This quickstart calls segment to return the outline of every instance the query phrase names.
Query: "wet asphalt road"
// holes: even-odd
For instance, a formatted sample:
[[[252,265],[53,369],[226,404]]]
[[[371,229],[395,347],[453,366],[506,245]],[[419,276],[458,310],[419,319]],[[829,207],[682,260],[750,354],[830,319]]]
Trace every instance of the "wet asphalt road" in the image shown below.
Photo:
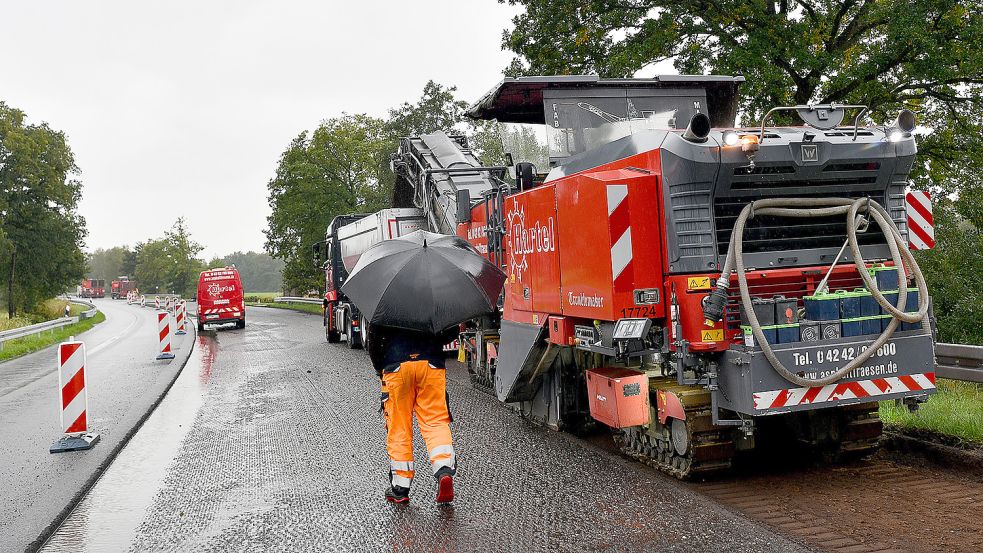
[[[152,310],[106,299],[94,302],[107,315],[107,320],[77,338],[85,342],[87,350],[87,384],[91,428],[100,434],[102,440],[90,451],[50,454],[49,448],[60,436],[58,406],[58,379],[56,371],[56,353],[53,347],[0,364],[0,465],[3,482],[0,486],[0,551],[22,551],[38,538],[83,489],[86,483],[105,466],[112,452],[166,389],[186,357],[193,334],[178,342],[177,359],[169,362],[154,361],[158,346],[156,321]]]
[[[417,476],[408,506],[389,505],[382,497],[388,470],[377,380],[364,353],[325,343],[319,318],[293,312],[250,307],[246,330],[222,330],[201,335],[191,359],[168,396],[44,549],[48,551],[666,551],[801,551],[805,548],[714,503],[668,477],[573,438],[530,425],[488,395],[472,389],[462,368],[451,368],[449,387],[459,465],[455,505],[441,508],[434,504],[435,485],[425,465],[426,453],[417,435]]]

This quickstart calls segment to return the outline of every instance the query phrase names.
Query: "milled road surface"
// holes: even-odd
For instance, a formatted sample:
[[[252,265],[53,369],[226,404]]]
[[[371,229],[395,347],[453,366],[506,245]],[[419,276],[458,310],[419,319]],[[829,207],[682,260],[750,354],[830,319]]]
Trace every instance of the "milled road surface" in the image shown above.
[[[462,368],[451,368],[449,389],[460,472],[456,480],[457,498],[452,507],[437,507],[422,441],[417,441],[417,476],[408,506],[389,505],[382,497],[388,470],[377,380],[364,353],[325,343],[319,318],[287,311],[251,308],[246,329],[203,333],[184,372],[159,408],[45,548],[51,551],[557,551],[802,551],[806,548],[722,507],[679,482],[575,439],[530,425],[489,396],[472,389]]]
[[[108,319],[77,338],[85,342],[87,350],[87,385],[91,428],[100,434],[102,440],[89,451],[51,454],[48,449],[61,435],[58,408],[58,379],[56,369],[56,353],[53,347],[0,364],[0,465],[3,482],[0,486],[0,552],[21,551],[31,546],[72,502],[94,475],[103,470],[112,452],[162,394],[186,358],[193,335],[175,341],[177,360],[157,363],[157,324],[152,310],[107,299],[94,301]]]

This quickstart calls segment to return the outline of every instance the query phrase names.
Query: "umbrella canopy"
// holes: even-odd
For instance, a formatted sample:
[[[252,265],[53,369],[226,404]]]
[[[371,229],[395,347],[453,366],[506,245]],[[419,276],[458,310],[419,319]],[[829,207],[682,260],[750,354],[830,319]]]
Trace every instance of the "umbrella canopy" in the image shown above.
[[[494,311],[506,277],[500,269],[486,259],[464,240],[456,236],[437,234],[420,230],[399,238],[378,243],[363,254],[342,287],[342,291],[355,303],[367,323],[437,334],[459,323]]]

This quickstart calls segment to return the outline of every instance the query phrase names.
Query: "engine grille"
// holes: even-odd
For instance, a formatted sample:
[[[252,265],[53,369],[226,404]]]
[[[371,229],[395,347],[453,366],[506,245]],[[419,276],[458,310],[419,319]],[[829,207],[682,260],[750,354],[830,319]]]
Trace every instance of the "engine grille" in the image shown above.
[[[840,248],[846,239],[846,221],[844,216],[838,216],[818,218],[794,218],[771,216],[754,216],[745,226],[743,249],[745,253],[751,253],[826,248]],[[714,205],[717,250],[720,255],[726,255],[734,225],[741,211],[752,199],[736,198],[718,198]],[[861,246],[885,243],[885,238],[876,224],[872,224],[867,232],[857,236]],[[856,199],[871,196],[870,191],[842,191],[834,195]],[[797,194],[796,197],[829,197],[831,194]],[[886,198],[873,196],[879,203],[887,205]]]

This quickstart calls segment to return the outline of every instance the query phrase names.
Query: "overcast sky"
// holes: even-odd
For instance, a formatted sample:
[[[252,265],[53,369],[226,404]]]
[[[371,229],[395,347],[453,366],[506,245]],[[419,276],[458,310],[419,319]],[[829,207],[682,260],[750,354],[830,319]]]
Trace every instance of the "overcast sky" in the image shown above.
[[[347,112],[385,116],[387,108],[418,98],[427,79],[458,86],[461,98],[472,102],[496,83],[512,55],[500,50],[500,38],[516,9],[492,0],[346,1],[144,1],[47,0],[3,2],[0,38],[0,100],[25,111],[32,122],[44,121],[67,134],[79,166],[84,187],[81,209],[89,231],[87,249],[133,243],[162,235],[178,216],[185,216],[195,239],[206,246],[205,257],[262,248],[267,206],[266,185],[284,148],[301,130],[315,127],[320,120]]]

